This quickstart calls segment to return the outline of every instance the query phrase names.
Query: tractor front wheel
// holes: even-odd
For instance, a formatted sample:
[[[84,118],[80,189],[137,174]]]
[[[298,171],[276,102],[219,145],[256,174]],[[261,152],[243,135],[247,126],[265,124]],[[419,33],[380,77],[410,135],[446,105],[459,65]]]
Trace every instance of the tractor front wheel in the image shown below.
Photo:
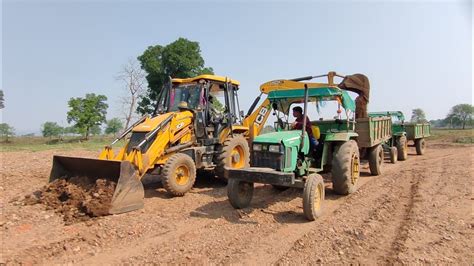
[[[380,144],[370,148],[369,155],[369,165],[370,171],[372,175],[379,175],[383,172],[381,170],[384,157],[384,153],[382,145],[380,145]]]
[[[398,160],[403,161],[404,161],[407,159],[408,155],[408,142],[406,136],[402,136],[398,138],[396,145],[398,153]]]
[[[174,196],[182,196],[192,188],[195,182],[196,174],[196,168],[193,159],[189,156],[185,154],[179,153],[170,157],[163,167],[161,175],[163,187],[165,188],[167,192]]]
[[[303,209],[305,217],[310,221],[314,221],[316,218],[321,216],[322,212],[322,206],[325,196],[325,189],[323,179],[320,174],[313,174],[308,176],[304,186],[303,197]]]
[[[245,208],[249,206],[253,196],[254,187],[253,183],[246,182],[235,179],[228,179],[227,193],[230,203],[234,208],[239,209]]]
[[[395,164],[398,160],[398,152],[396,147],[391,147],[390,150],[390,160],[392,164]]]

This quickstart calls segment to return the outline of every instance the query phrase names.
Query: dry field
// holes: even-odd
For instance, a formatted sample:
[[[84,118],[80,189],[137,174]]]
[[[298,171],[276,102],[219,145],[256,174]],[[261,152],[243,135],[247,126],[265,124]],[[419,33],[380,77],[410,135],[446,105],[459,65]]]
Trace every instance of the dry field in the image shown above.
[[[307,222],[303,216],[301,191],[294,189],[278,192],[268,186],[257,186],[251,208],[238,211],[233,209],[227,201],[225,184],[205,176],[199,177],[195,188],[184,197],[170,198],[158,184],[146,185],[145,208],[134,212],[97,218],[67,225],[59,214],[40,205],[24,205],[24,196],[37,190],[47,183],[53,154],[76,156],[95,157],[98,153],[84,150],[65,151],[51,150],[34,152],[18,151],[0,153],[2,181],[0,188],[1,202],[0,232],[2,241],[0,263],[61,263],[99,264],[108,263],[225,263],[258,264],[281,263],[286,264],[317,263],[403,263],[474,264],[473,217],[473,159],[474,145],[456,144],[437,138],[428,142],[426,155],[416,156],[414,148],[410,148],[408,160],[395,164],[385,163],[383,176],[374,177],[364,174],[360,179],[358,192],[344,198],[333,193],[330,182],[326,182],[326,198],[323,216],[314,222]],[[364,165],[364,172],[368,174],[368,166]]]

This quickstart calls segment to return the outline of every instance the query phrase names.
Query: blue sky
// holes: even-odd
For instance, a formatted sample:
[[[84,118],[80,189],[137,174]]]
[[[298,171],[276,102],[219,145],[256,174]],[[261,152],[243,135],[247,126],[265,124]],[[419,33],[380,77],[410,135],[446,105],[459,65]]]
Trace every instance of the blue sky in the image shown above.
[[[108,118],[120,116],[119,97],[124,94],[121,85],[115,78],[121,67],[130,58],[135,58],[151,45],[160,44],[165,45],[181,37],[199,42],[206,65],[214,68],[216,74],[229,76],[241,82],[241,103],[246,110],[258,93],[259,85],[269,80],[319,74],[334,70],[344,74],[365,73],[371,81],[371,95],[370,110],[402,110],[408,118],[412,108],[422,108],[430,119],[443,118],[454,104],[472,103],[473,72],[472,1],[430,2],[405,1],[329,2],[324,1],[312,2],[233,2],[225,4],[214,2],[92,1],[2,1],[2,87],[5,94],[6,108],[1,111],[2,121],[14,126],[19,134],[39,131],[40,125],[46,121],[55,121],[66,126],[67,100],[72,97],[81,97],[90,92],[107,95],[109,105]]]

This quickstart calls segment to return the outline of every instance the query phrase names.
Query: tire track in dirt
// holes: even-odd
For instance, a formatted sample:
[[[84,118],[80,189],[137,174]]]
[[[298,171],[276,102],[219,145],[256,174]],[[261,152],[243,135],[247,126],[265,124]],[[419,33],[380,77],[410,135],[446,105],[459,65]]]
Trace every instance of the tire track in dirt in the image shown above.
[[[430,151],[430,155],[419,157],[411,157],[407,162],[403,162],[391,167],[385,174],[359,190],[361,197],[354,197],[345,202],[351,207],[343,206],[337,210],[334,215],[325,220],[323,226],[329,224],[333,228],[318,228],[296,241],[289,252],[280,258],[279,263],[309,263],[342,263],[346,262],[373,263],[387,263],[399,262],[398,254],[406,249],[404,245],[408,237],[413,219],[413,208],[419,199],[419,187],[422,181],[428,178],[426,169],[427,163],[439,166],[444,159],[462,158],[463,154],[447,155],[447,151]],[[311,246],[311,242],[318,245],[313,250],[308,250],[307,246]],[[323,237],[326,233],[330,237]],[[307,257],[306,253],[313,254]],[[396,171],[400,168],[405,170]],[[279,254],[272,254],[276,257]]]

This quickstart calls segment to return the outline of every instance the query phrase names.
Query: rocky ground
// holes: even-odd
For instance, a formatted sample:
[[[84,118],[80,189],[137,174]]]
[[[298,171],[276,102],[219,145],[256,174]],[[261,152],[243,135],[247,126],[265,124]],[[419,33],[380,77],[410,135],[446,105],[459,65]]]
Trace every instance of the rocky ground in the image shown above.
[[[257,186],[250,209],[234,210],[227,201],[225,184],[207,177],[198,178],[196,187],[183,197],[170,198],[159,185],[146,185],[145,207],[138,211],[116,215],[96,217],[83,221],[65,222],[63,214],[41,204],[26,204],[24,196],[39,190],[47,183],[53,154],[72,156],[96,157],[97,153],[81,151],[4,152],[0,154],[2,181],[0,189],[1,199],[0,231],[2,242],[1,263],[79,263],[83,264],[116,263],[243,263],[279,263],[284,264],[317,263],[403,263],[474,264],[473,217],[473,146],[430,141],[426,154],[418,157],[412,147],[407,161],[384,165],[382,176],[371,177],[365,164],[357,193],[344,197],[334,195],[330,182],[326,179],[326,198],[323,217],[308,223],[303,216],[301,191],[294,189],[279,192],[268,186]]]

